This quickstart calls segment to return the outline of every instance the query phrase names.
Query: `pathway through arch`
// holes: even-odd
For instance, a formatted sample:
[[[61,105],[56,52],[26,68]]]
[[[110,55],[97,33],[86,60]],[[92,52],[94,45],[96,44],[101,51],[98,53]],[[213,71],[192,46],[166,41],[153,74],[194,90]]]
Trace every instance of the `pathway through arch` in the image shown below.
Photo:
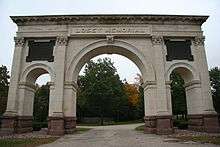
[[[208,144],[193,143],[189,142],[184,143],[180,142],[167,142],[166,136],[161,135],[149,134],[143,134],[142,132],[138,132],[134,130],[137,126],[144,125],[139,123],[139,124],[120,125],[106,126],[102,126],[92,127],[90,128],[94,128],[89,131],[81,134],[66,135],[62,137],[53,143],[40,146],[41,147],[190,147],[216,147],[216,145]],[[84,127],[88,128],[87,126]]]

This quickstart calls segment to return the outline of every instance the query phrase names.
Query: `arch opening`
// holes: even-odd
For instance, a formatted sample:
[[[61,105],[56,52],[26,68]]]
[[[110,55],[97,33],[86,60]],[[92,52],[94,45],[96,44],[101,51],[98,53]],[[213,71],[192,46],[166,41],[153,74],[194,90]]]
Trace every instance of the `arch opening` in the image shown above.
[[[141,119],[144,115],[144,109],[143,102],[139,102],[139,97],[136,103],[135,99],[131,97],[128,99],[125,98],[125,95],[120,95],[122,96],[116,98],[121,101],[124,100],[128,101],[123,103],[126,107],[122,108],[117,108],[117,115],[115,111],[111,113],[109,110],[102,110],[99,104],[92,106],[92,103],[88,106],[84,106],[81,99],[83,99],[82,93],[86,90],[82,91],[80,90],[83,90],[85,86],[82,87],[79,85],[78,93],[77,98],[77,118],[78,122],[85,123],[91,122],[96,123],[100,120],[101,123],[102,121],[101,116],[97,115],[102,113],[101,110],[105,112],[103,114],[105,122],[106,123],[111,122],[124,121],[128,119],[137,119],[137,117]],[[102,59],[102,61],[106,58],[113,59],[110,57],[114,56],[115,60],[120,60],[121,64],[118,68],[114,63],[114,66],[117,70],[116,74],[119,75],[118,70],[123,66],[131,67],[135,68],[136,73],[133,78],[133,84],[131,79],[127,79],[127,77],[125,81],[124,78],[120,78],[122,88],[123,92],[128,92],[125,90],[133,90],[133,92],[137,92],[135,94],[139,96],[139,95],[144,95],[139,93],[144,92],[139,89],[141,85],[137,79],[142,77],[140,71],[134,62],[123,56],[116,54],[111,55],[101,54],[103,55],[96,56],[88,61],[93,61],[91,62],[97,63],[97,59],[98,60]],[[84,103],[85,101],[88,103],[92,101],[97,101],[94,99],[89,101],[87,96],[86,101],[84,97]],[[82,74],[82,70],[79,75],[79,76],[83,76],[86,74]],[[129,72],[127,67],[123,72]],[[99,92],[98,91],[98,90],[93,91],[93,93]],[[109,97],[110,101],[111,100],[115,98]],[[113,104],[111,109],[114,109]],[[133,64],[129,66],[126,65],[129,64]],[[93,84],[97,82],[95,81],[94,80]],[[78,81],[78,84],[82,82]],[[111,88],[111,85],[107,86]],[[102,100],[106,102],[106,99]],[[130,112],[129,114],[124,112]],[[83,67],[85,68],[85,64]],[[103,82],[105,82],[104,79]],[[102,85],[99,86],[102,87]],[[88,72],[88,67],[87,70]],[[140,108],[143,107],[142,109]],[[88,111],[85,110],[90,110]],[[140,110],[141,112],[138,111]],[[139,113],[137,114],[134,113]]]
[[[139,58],[130,51],[129,51],[126,49],[120,47],[114,46],[102,46],[104,47],[99,47],[89,52],[84,56],[82,57],[77,65],[75,73],[77,74],[75,75],[78,75],[83,66],[90,60],[95,57],[103,54],[114,54],[121,55],[129,59],[137,66],[143,76],[144,72],[144,66],[142,62],[141,62]],[[74,79],[76,79],[75,77]]]
[[[188,127],[188,121],[187,117],[188,113],[188,109],[189,109],[192,95],[193,91],[191,91],[187,90],[186,84],[189,83],[194,80],[193,74],[190,70],[184,67],[178,67],[174,68],[169,77],[171,81],[171,92],[170,90],[171,96],[172,109],[172,113],[174,116],[174,126],[179,128],[180,129],[187,129]]]
[[[122,41],[116,40],[115,39],[114,44],[110,44],[105,41],[107,40],[101,40],[90,44],[81,50],[73,59],[67,71],[67,81],[72,81],[76,82],[77,81],[77,77],[80,71],[84,64],[94,57],[103,54],[116,54],[121,55],[129,59],[134,63],[135,63],[141,72],[144,82],[147,81],[155,81],[156,78],[154,69],[151,63],[136,47],[132,45]]]
[[[26,74],[23,74],[27,77],[23,77],[23,83],[24,83],[22,87],[20,87],[20,97],[23,98],[23,103],[22,105],[22,100],[19,104],[19,112],[21,116],[29,116],[30,119],[29,124],[34,131],[38,131],[42,128],[48,127],[47,126],[47,122],[49,106],[50,88],[51,76],[48,70],[44,68],[40,67],[34,67],[27,71],[26,70]]]

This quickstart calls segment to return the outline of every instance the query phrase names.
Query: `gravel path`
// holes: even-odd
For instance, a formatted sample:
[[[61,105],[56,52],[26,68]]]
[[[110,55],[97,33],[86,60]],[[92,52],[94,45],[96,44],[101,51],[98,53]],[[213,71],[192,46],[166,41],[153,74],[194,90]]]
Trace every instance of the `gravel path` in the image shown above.
[[[166,136],[162,136],[151,134],[144,134],[140,132],[135,131],[134,128],[141,125],[142,124],[134,124],[130,125],[122,125],[108,126],[90,127],[94,129],[87,132],[80,134],[66,135],[62,137],[56,141],[50,144],[43,145],[40,147],[216,147],[216,145],[208,144],[203,144],[192,142],[176,142]]]

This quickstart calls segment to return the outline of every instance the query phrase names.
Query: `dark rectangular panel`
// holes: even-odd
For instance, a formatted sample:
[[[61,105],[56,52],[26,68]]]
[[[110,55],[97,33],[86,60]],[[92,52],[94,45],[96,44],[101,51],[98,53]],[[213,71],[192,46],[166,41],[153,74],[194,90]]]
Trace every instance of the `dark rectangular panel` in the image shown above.
[[[182,41],[175,41],[165,40],[165,42],[167,50],[167,55],[166,57],[167,61],[178,60],[186,60],[193,61],[194,59],[193,60],[193,55],[191,53],[191,42],[190,40]]]
[[[29,62],[38,60],[53,62],[54,60],[53,51],[55,43],[55,40],[31,40],[29,41],[28,42],[29,50],[27,58],[26,56],[26,61]]]

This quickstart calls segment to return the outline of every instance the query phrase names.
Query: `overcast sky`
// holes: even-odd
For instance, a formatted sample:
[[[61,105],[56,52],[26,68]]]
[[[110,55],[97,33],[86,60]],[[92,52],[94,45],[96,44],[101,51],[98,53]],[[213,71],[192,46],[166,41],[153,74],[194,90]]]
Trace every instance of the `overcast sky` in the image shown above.
[[[14,43],[13,38],[16,34],[16,25],[10,20],[9,16],[14,15],[35,15],[70,14],[159,14],[202,15],[208,15],[210,16],[206,23],[202,26],[206,39],[205,41],[207,57],[209,68],[217,66],[220,66],[220,35],[220,0],[0,0],[0,64],[6,65],[10,71],[12,60],[14,47]],[[121,79],[125,78],[131,81],[139,70],[129,60],[120,56],[115,56],[113,55],[112,59],[116,66],[120,75]],[[125,62],[129,62],[130,70],[126,70],[123,66]]]

